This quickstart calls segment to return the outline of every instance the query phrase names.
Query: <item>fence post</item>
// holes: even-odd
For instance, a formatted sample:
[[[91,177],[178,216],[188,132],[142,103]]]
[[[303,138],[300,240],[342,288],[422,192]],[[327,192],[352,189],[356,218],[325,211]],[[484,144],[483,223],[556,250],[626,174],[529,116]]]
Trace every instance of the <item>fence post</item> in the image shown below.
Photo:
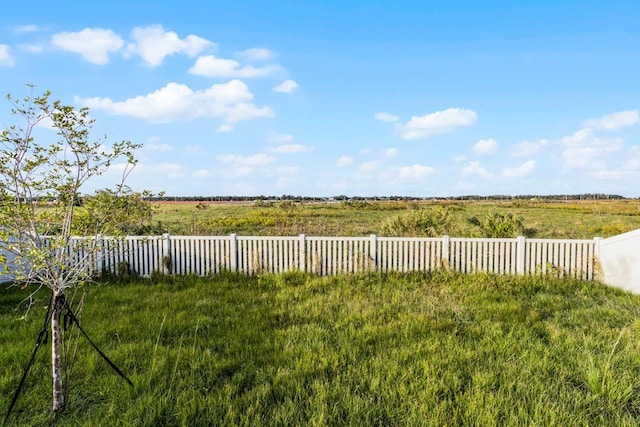
[[[234,233],[230,235],[230,268],[232,272],[237,272],[238,268],[237,262],[238,258],[237,235]]]
[[[300,234],[299,237],[299,248],[298,253],[299,264],[298,268],[302,271],[305,272],[307,271],[306,264],[306,238],[305,234]]]
[[[369,255],[369,260],[370,262],[366,264],[372,265],[374,270],[378,270],[377,253],[377,235],[375,234],[370,234]]]
[[[516,273],[520,275],[525,275],[525,262],[526,242],[526,238],[523,236],[517,236],[516,260]]]
[[[451,260],[450,259],[450,236],[446,235],[442,235],[442,258],[440,263],[442,267],[447,268],[449,268],[452,264]]]
[[[587,261],[592,264],[591,272],[592,271],[590,280],[597,280],[601,281],[604,280],[600,263],[600,254],[601,244],[604,239],[601,237],[595,237],[594,239],[595,243],[594,246],[593,259]]]
[[[594,257],[597,259],[599,259],[600,253],[600,249],[601,243],[604,239],[601,237],[595,237],[594,239],[595,243],[594,248]]]
[[[96,237],[97,250],[98,254],[98,262],[95,267],[101,269],[97,273],[101,274],[106,271],[106,261],[104,236],[102,234],[98,234]]]
[[[172,265],[174,261],[171,258],[171,249],[170,234],[166,233],[162,235],[162,250],[160,260],[162,267],[163,274],[171,274],[172,270]]]

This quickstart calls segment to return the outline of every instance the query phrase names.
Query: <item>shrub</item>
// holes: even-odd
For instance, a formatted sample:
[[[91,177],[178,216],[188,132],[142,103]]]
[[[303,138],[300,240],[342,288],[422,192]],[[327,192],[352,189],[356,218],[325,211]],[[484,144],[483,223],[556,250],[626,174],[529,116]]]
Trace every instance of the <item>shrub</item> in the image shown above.
[[[522,217],[509,213],[504,214],[495,212],[492,212],[485,215],[479,219],[476,217],[469,218],[469,222],[477,227],[482,237],[495,238],[515,237],[525,235],[525,230],[524,221]]]
[[[391,218],[381,227],[381,234],[388,236],[430,237],[433,237],[450,233],[452,225],[452,217],[448,208],[438,207],[433,208],[412,210]]]

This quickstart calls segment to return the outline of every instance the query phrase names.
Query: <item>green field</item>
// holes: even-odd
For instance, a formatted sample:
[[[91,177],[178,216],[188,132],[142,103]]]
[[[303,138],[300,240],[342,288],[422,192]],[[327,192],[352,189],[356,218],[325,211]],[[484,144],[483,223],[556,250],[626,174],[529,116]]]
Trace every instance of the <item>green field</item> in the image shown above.
[[[71,351],[77,347],[67,379],[70,389],[68,408],[55,421],[50,410],[51,386],[48,349],[42,348],[9,425],[109,426],[214,425],[447,425],[631,426],[640,423],[640,298],[594,283],[538,277],[502,277],[479,274],[465,276],[442,271],[431,274],[369,274],[323,278],[294,272],[276,276],[247,277],[230,274],[201,278],[160,276],[130,283],[111,282],[88,287],[81,319],[84,327],[99,345],[135,382],[131,389],[74,330],[66,332]],[[42,293],[24,320],[25,307],[19,304],[29,291],[3,287],[0,292],[0,411],[5,412],[37,336],[49,297]]]
[[[241,235],[294,235],[303,234],[319,236],[365,236],[371,234],[379,234],[387,221],[412,210],[445,207],[450,211],[453,221],[446,231],[449,235],[459,237],[480,237],[481,233],[468,221],[473,217],[480,217],[493,212],[513,214],[521,218],[531,237],[546,238],[582,238],[607,237],[640,228],[640,200],[611,200],[547,201],[535,200],[406,202],[368,202],[306,203],[287,201],[264,203],[229,203],[163,202],[154,204],[155,212],[148,231],[152,233],[167,232],[178,235],[223,235],[234,233]]]
[[[640,298],[596,283],[546,277],[520,277],[477,274],[464,276],[443,270],[430,273],[393,274],[369,273],[350,276],[320,277],[295,272],[248,277],[227,273],[203,278],[156,275],[126,283],[115,278],[84,288],[81,322],[97,343],[135,382],[131,389],[74,330],[66,332],[70,366],[65,378],[70,391],[67,409],[55,419],[51,411],[50,349],[42,347],[9,425],[145,425],[546,425],[639,425],[640,417]],[[501,201],[426,201],[307,203],[287,201],[248,203],[154,203],[154,216],[143,234],[224,235],[280,235],[359,236],[383,233],[388,222],[418,212],[445,209],[451,219],[440,232],[455,236],[481,236],[483,232],[472,219],[495,214],[520,217],[530,238],[578,238],[607,237],[640,228],[640,200],[543,201],[534,199]],[[35,343],[49,298],[42,290],[26,315],[25,300],[31,289],[0,287],[0,411],[5,412]]]

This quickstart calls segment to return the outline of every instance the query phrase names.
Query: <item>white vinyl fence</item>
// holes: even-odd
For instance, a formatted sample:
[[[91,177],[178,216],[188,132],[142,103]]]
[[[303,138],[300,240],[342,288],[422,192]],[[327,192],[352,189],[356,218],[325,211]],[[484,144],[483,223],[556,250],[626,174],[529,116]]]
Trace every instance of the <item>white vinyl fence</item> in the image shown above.
[[[599,245],[599,264],[603,274],[598,278],[608,285],[617,287],[640,295],[640,229],[602,240]]]
[[[149,275],[155,271],[167,273],[205,275],[227,270],[251,275],[268,272],[275,273],[297,270],[323,275],[359,272],[368,270],[385,271],[429,271],[445,267],[464,273],[483,272],[499,274],[549,274],[559,276],[570,276],[593,281],[600,239],[571,240],[515,238],[452,238],[448,236],[437,238],[408,238],[371,236],[367,237],[316,237],[303,235],[290,237],[252,236],[171,236],[166,234],[158,237],[128,237],[122,240],[105,238],[102,245],[101,267],[116,273],[123,263],[140,275]]]

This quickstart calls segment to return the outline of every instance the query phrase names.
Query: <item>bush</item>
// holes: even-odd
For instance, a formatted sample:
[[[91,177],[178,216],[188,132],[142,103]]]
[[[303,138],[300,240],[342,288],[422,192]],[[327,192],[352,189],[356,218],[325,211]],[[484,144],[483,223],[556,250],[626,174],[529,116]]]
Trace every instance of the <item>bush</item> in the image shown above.
[[[434,237],[450,233],[452,226],[452,217],[448,208],[438,207],[433,208],[412,210],[389,219],[381,228],[381,234],[388,236],[429,237]]]
[[[479,219],[475,217],[470,218],[469,222],[477,227],[482,237],[493,238],[504,238],[521,236],[526,234],[526,230],[524,225],[524,221],[522,217],[509,213],[504,214],[495,212],[492,212],[485,215]]]

